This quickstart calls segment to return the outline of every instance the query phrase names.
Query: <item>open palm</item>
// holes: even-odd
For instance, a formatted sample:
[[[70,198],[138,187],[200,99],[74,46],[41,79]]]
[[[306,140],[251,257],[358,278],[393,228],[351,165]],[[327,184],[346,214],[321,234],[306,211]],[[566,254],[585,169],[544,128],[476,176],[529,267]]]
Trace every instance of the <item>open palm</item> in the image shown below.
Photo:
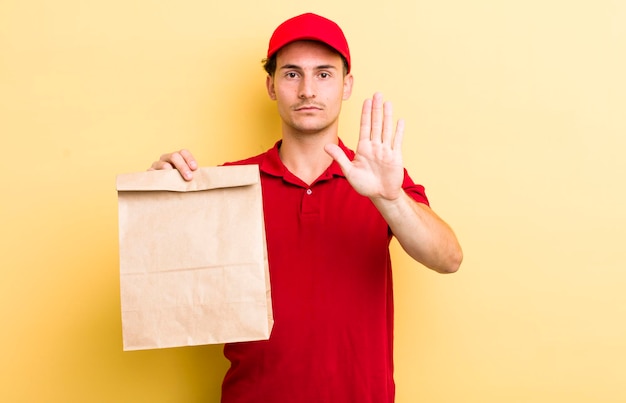
[[[351,162],[342,150],[335,144],[326,145],[326,150],[339,164],[348,181],[359,194],[372,198],[380,197],[391,200],[398,198],[402,190],[403,174],[403,168],[401,146],[404,129],[404,120],[399,120],[394,131],[392,106],[390,102],[383,102],[382,94],[376,93],[372,98],[364,101],[361,118],[360,133],[355,157]]]

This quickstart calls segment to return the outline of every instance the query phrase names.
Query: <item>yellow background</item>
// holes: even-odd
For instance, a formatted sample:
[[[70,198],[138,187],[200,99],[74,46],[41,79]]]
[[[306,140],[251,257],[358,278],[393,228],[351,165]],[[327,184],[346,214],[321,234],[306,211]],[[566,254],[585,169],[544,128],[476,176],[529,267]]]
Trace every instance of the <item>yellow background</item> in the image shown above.
[[[2,180],[0,258],[0,402],[216,402],[225,365],[220,345],[122,353],[118,274],[116,174],[146,169],[161,153],[187,146],[205,166],[253,155],[270,147],[280,134],[273,103],[266,98],[261,60],[271,31],[284,19],[309,10],[335,19],[344,28],[353,52],[355,92],[343,108],[342,135],[348,145],[355,146],[361,101],[379,89],[394,103],[397,114],[408,121],[403,155],[414,179],[426,186],[434,208],[454,227],[464,247],[465,259],[460,272],[451,276],[436,275],[411,262],[393,243],[396,289],[396,375],[399,403],[626,402],[626,280],[623,244],[626,240],[626,74],[626,1],[395,0],[376,2],[321,0],[307,7],[292,1],[110,0],[3,0],[0,4],[0,117]]]

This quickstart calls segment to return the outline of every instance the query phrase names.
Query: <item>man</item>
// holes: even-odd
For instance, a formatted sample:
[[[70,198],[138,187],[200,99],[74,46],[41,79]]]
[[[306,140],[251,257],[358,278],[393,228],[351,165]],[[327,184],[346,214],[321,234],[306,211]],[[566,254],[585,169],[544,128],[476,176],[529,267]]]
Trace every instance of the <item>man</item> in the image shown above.
[[[412,258],[439,273],[456,272],[462,260],[461,249],[451,228],[429,208],[423,187],[415,184],[403,168],[401,151],[404,123],[399,121],[394,129],[392,105],[377,94],[363,104],[359,138],[355,153],[347,148],[338,137],[338,122],[342,101],[350,98],[353,82],[349,49],[342,30],[331,20],[309,13],[287,20],[276,29],[270,40],[265,67],[268,73],[266,85],[270,98],[275,101],[282,123],[282,139],[266,153],[231,164],[258,164],[260,168],[275,323],[269,341],[226,344],[224,354],[232,363],[223,383],[222,402],[264,402],[277,403],[336,402],[381,403],[394,401],[395,389],[393,378],[393,304],[391,267],[388,247],[392,234]],[[191,180],[198,165],[190,152],[182,150],[161,156],[149,169],[177,169],[186,180]]]

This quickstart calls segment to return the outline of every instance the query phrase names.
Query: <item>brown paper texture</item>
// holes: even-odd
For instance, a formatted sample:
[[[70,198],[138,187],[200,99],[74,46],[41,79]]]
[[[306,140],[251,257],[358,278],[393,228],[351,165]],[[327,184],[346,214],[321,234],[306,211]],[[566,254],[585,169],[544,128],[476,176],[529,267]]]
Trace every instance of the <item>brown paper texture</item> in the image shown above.
[[[259,171],[257,165],[199,168],[190,182],[184,181],[176,170],[151,171],[117,175],[117,184],[119,214],[120,278],[123,340],[123,350],[148,349],[268,339],[273,325],[271,298]]]

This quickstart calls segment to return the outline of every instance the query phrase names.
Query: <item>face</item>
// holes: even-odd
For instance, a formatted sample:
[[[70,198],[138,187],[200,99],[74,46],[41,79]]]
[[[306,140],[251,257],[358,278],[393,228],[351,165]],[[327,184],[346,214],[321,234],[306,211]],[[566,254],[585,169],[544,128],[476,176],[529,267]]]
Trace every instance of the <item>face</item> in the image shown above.
[[[329,129],[337,129],[342,101],[348,99],[351,93],[353,79],[351,75],[344,76],[343,61],[339,54],[321,43],[309,41],[297,41],[283,47],[277,54],[277,62],[275,74],[267,77],[267,86],[269,97],[277,102],[278,110],[283,123],[284,131],[302,134],[310,134],[319,133]]]

